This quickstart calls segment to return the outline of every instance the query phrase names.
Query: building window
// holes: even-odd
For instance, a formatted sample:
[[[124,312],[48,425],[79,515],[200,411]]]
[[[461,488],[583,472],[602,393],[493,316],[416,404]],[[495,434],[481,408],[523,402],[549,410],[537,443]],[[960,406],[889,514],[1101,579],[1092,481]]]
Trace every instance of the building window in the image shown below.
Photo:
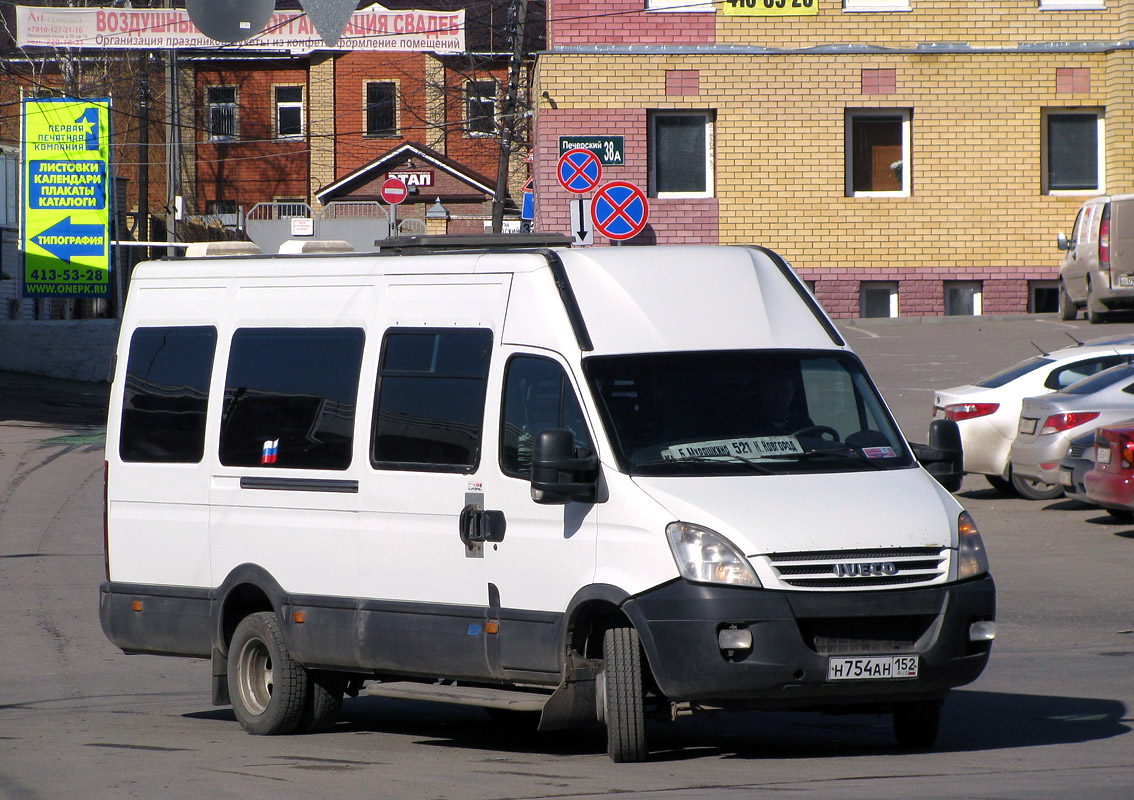
[[[696,0],[646,0],[646,7],[647,11],[710,13],[715,13],[715,3]]]
[[[302,138],[304,131],[304,119],[303,86],[278,86],[274,89],[276,110],[275,117],[277,138]]]
[[[686,112],[656,111],[649,118],[649,197],[712,197],[714,193],[714,135],[714,113],[710,111]]]
[[[237,91],[235,87],[223,86],[211,86],[206,88],[207,104],[207,135],[210,140],[229,140],[237,137]]]
[[[343,470],[350,467],[357,393],[364,338],[362,328],[250,328],[237,330],[232,336],[220,430],[220,461],[225,466]]]
[[[1105,10],[1106,6],[1106,0],[1039,0],[1039,8],[1042,10]]]
[[[389,469],[459,472],[473,472],[479,462],[488,367],[493,335],[487,329],[438,331],[426,329],[390,329],[381,352],[371,454],[373,466]]]
[[[898,282],[863,281],[860,285],[860,318],[885,318],[898,316]]]
[[[944,281],[944,288],[945,316],[978,316],[982,314],[981,300],[982,285],[980,281]]]
[[[1058,311],[1058,281],[1050,280],[1029,280],[1028,285],[1028,313],[1053,313]]]
[[[884,12],[911,11],[911,0],[843,0],[843,11],[848,12]]]
[[[848,110],[846,117],[846,196],[908,196],[911,190],[910,133],[912,111],[908,109],[881,110],[877,109]]]
[[[119,453],[124,462],[199,463],[203,458],[207,407],[217,333],[214,327],[194,327],[136,328],[131,338],[123,400]]]
[[[495,134],[496,128],[495,118],[496,106],[497,84],[495,80],[475,80],[465,83],[466,114],[465,129],[467,134],[479,136]]]
[[[396,136],[398,131],[397,116],[397,84],[393,82],[368,82],[365,87],[366,97],[365,115],[367,136]]]
[[[1071,193],[1100,191],[1104,184],[1103,154],[1104,116],[1101,109],[1072,110],[1051,109],[1044,111],[1043,188],[1044,194]]]

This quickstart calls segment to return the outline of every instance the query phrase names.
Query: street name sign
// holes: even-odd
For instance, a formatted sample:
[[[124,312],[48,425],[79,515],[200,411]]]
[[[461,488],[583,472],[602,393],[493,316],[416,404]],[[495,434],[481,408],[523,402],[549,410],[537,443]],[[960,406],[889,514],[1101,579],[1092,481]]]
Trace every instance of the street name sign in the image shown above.
[[[23,100],[22,115],[23,160],[22,165],[23,207],[20,248],[24,254],[23,296],[28,297],[91,298],[110,297],[111,239],[110,99],[41,98]]]
[[[559,150],[561,154],[573,149],[585,149],[594,152],[602,166],[623,166],[625,162],[625,141],[624,136],[580,135],[582,136],[559,136]]]

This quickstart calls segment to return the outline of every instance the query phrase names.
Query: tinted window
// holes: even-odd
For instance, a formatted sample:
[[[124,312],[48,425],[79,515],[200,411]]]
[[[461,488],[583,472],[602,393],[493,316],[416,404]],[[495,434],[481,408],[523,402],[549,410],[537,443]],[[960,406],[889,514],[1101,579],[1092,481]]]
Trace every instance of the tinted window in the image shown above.
[[[364,337],[362,329],[340,328],[316,329],[239,329],[233,336],[226,383],[220,443],[220,463],[230,466],[260,466],[284,468],[346,469],[351,463],[354,420]]]
[[[491,331],[480,329],[464,331],[401,330],[389,332],[384,343],[379,372],[371,461],[376,466],[451,471],[472,471],[479,461],[486,379],[492,342]]]
[[[122,459],[129,462],[198,463],[203,457],[206,413],[217,331],[211,327],[138,328],[132,335],[124,391],[119,452]]]
[[[1045,382],[1045,387],[1058,390],[1069,386],[1085,378],[1123,362],[1125,357],[1118,355],[1112,355],[1075,363],[1053,371]]]
[[[533,445],[536,434],[543,430],[555,428],[565,428],[573,432],[576,450],[592,450],[591,441],[578,400],[561,366],[550,359],[531,357],[516,357],[509,362],[505,382],[501,436],[501,469],[507,474],[526,478],[530,477]]]
[[[1052,363],[1051,359],[1037,356],[1013,366],[984,380],[979,381],[976,385],[985,388],[997,388],[1003,386],[1012,381],[1041,367],[1046,364]]]
[[[1105,370],[1082,380],[1063,390],[1064,394],[1084,395],[1093,393],[1120,381],[1127,380],[1134,374],[1134,367],[1125,365]]]

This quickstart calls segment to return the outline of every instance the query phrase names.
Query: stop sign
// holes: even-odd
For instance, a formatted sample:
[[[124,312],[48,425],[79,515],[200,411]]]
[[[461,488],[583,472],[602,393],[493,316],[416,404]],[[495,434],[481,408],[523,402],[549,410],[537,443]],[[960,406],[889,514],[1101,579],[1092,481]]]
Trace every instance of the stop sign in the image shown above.
[[[407,198],[408,192],[406,184],[400,179],[391,177],[386,179],[382,185],[380,193],[382,200],[392,205],[400,204]]]

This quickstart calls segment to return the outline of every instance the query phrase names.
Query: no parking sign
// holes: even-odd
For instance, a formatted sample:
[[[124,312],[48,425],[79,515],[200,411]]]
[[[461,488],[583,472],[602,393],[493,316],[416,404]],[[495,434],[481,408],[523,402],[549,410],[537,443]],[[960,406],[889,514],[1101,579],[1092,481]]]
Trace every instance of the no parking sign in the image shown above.
[[[580,148],[566,151],[559,159],[557,170],[558,179],[561,185],[569,191],[577,194],[588,192],[597,186],[601,178],[602,168],[598,158],[592,151]]]
[[[643,230],[648,220],[649,210],[647,198],[640,188],[633,184],[625,181],[613,181],[604,185],[595,195],[591,209],[591,216],[596,229],[608,238],[616,240],[624,240],[632,238]]]

